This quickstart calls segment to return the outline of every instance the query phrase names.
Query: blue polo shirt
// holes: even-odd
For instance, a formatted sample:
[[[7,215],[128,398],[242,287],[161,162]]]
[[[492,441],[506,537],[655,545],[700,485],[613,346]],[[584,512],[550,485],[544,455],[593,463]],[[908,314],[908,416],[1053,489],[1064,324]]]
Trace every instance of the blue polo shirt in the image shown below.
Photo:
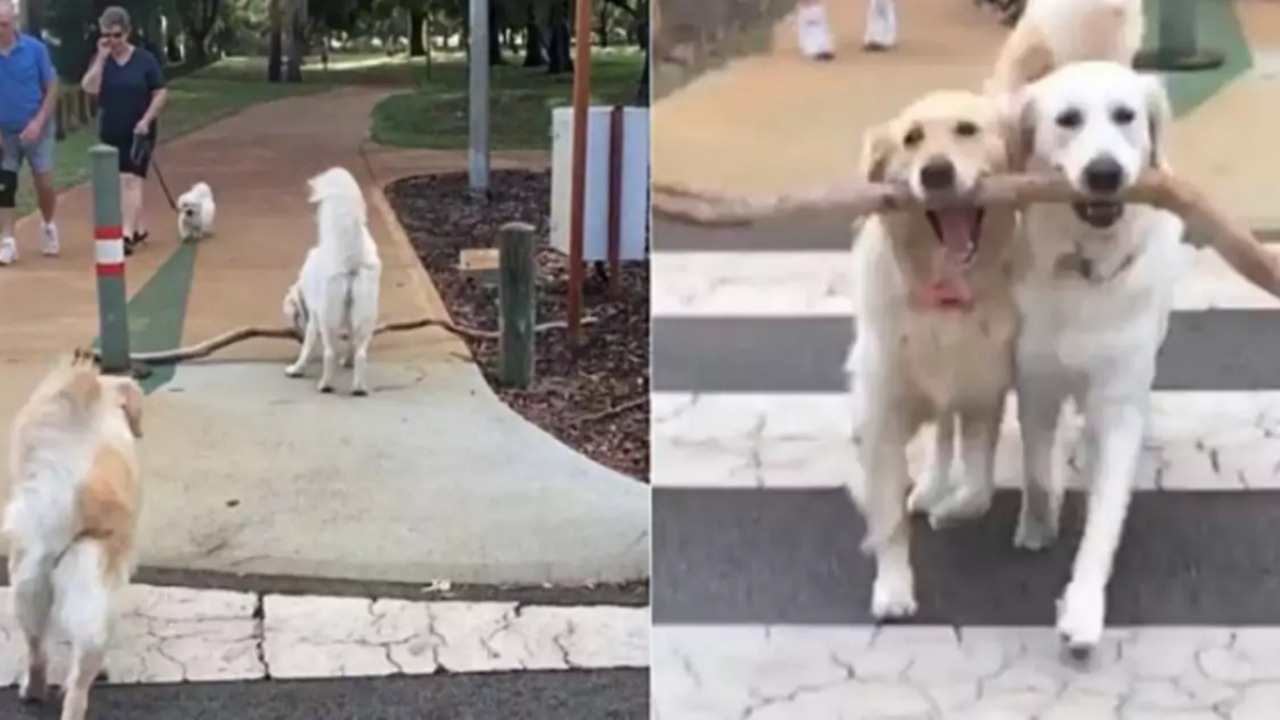
[[[0,133],[21,132],[36,115],[43,101],[45,87],[57,77],[50,55],[45,44],[40,40],[26,33],[18,33],[16,44],[6,53],[0,50]]]

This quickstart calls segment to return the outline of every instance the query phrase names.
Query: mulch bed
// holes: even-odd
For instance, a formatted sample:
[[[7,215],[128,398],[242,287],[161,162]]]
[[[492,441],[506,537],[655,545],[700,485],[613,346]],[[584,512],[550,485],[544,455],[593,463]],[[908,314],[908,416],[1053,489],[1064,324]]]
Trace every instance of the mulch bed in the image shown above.
[[[608,297],[606,280],[589,265],[584,271],[584,316],[597,318],[595,323],[583,326],[583,347],[575,360],[569,349],[563,328],[540,332],[536,341],[535,384],[525,391],[502,387],[497,381],[498,342],[467,340],[469,347],[489,383],[510,407],[572,448],[598,462],[647,483],[649,468],[649,265],[646,261],[624,263],[622,290],[617,300]],[[455,322],[480,329],[498,329],[497,286],[459,272],[458,261],[461,249],[494,246],[497,229],[506,222],[521,221],[536,227],[539,238],[538,323],[567,318],[568,261],[563,255],[547,246],[550,208],[550,171],[496,170],[491,172],[489,199],[472,197],[466,173],[419,176],[400,180],[387,187],[387,195],[423,263],[439,289]],[[630,404],[621,413],[609,411],[624,404]]]

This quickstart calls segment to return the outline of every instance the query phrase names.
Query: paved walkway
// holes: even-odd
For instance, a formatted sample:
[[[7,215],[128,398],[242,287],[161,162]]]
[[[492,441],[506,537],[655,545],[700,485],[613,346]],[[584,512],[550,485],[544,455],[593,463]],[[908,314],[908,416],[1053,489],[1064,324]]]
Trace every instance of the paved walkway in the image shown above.
[[[373,354],[371,398],[318,395],[312,380],[286,380],[282,369],[297,347],[287,342],[245,343],[204,362],[157,373],[148,405],[144,448],[148,501],[143,523],[143,561],[150,565],[214,570],[410,581],[567,584],[647,578],[648,489],[573,452],[507,409],[491,392],[459,341],[437,330],[378,338]],[[164,146],[157,155],[175,191],[203,178],[213,186],[220,207],[216,235],[200,245],[177,247],[168,208],[151,203],[152,245],[129,262],[134,349],[168,348],[246,324],[279,326],[281,300],[314,237],[313,210],[306,202],[305,179],[331,165],[343,164],[365,183],[371,207],[371,226],[383,257],[382,317],[443,316],[446,310],[390,213],[360,154],[372,108],[382,91],[345,89],[258,106]],[[54,261],[31,255],[0,274],[1,361],[0,415],[11,416],[52,358],[93,337],[96,309],[88,242],[88,191],[80,187],[66,194],[62,214],[67,255]],[[373,164],[383,181],[415,169],[378,151]],[[417,173],[435,168],[421,155]],[[29,222],[21,242],[33,247]]]

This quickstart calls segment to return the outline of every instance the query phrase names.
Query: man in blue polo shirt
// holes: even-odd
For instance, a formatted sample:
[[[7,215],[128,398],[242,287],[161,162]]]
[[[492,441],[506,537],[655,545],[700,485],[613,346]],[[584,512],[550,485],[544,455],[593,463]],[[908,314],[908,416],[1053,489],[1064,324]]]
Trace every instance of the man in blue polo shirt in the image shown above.
[[[16,196],[19,171],[24,160],[30,166],[42,217],[42,253],[50,257],[59,253],[59,243],[54,218],[57,197],[53,182],[53,154],[55,142],[56,105],[58,93],[58,79],[45,43],[31,35],[18,32],[14,0],[0,0],[0,149],[4,153],[0,163],[0,265],[11,265],[17,258],[17,248],[14,236]]]

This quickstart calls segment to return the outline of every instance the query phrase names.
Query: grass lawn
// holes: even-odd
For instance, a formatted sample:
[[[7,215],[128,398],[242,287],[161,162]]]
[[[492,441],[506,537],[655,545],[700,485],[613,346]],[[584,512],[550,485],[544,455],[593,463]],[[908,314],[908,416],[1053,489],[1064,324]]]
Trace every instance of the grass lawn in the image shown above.
[[[205,77],[205,72],[170,82],[170,98],[160,120],[162,141],[172,139],[214,122],[251,105],[283,97],[322,90],[324,86],[240,82]],[[86,181],[89,173],[88,149],[97,142],[96,124],[92,123],[68,135],[55,151],[55,183],[60,191]],[[17,207],[20,216],[35,210],[35,201],[30,182],[24,178],[20,185]]]
[[[372,139],[384,145],[413,148],[463,149],[467,147],[468,124],[467,67],[464,58],[455,56],[447,58],[435,58],[429,76],[421,64],[413,67],[417,82],[417,90],[387,97],[374,109]],[[520,68],[520,58],[508,57],[508,64],[491,68],[491,148],[497,150],[524,149],[546,149],[550,147],[551,110],[555,107],[571,105],[572,74],[548,75],[543,68]],[[632,103],[643,66],[644,54],[633,48],[622,50],[598,50],[594,53],[591,70],[591,103],[608,105]]]

